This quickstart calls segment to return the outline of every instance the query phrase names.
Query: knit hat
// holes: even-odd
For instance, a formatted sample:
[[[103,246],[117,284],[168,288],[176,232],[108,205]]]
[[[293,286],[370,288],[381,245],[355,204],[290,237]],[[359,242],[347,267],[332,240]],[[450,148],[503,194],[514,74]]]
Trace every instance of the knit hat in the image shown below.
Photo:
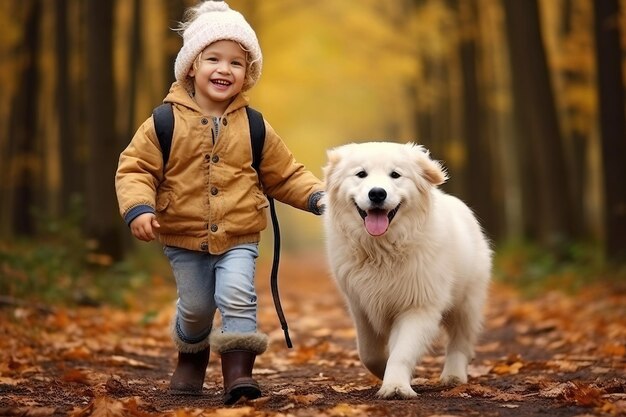
[[[240,13],[231,9],[226,2],[209,0],[202,3],[191,10],[192,20],[183,25],[183,45],[177,56],[174,69],[176,80],[186,86],[189,71],[194,61],[205,48],[212,43],[219,40],[230,40],[238,42],[249,55],[251,61],[247,70],[247,76],[243,86],[244,91],[250,89],[259,79],[262,67],[262,55],[259,43],[254,30]]]

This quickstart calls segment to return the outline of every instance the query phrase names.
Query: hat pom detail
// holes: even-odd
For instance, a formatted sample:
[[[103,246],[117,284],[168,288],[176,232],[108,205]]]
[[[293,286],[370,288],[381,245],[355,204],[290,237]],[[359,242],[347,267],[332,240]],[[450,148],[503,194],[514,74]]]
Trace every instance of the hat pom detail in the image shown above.
[[[236,42],[246,51],[246,59],[248,66],[246,72],[246,80],[241,91],[246,91],[256,83],[261,73],[262,65],[262,55],[259,43],[254,31],[242,14],[230,8],[226,2],[222,1],[207,0],[189,9],[185,13],[186,20],[179,28],[183,38],[183,45],[176,58],[174,69],[176,79],[190,91],[194,87],[190,85],[190,79],[188,75],[194,61],[203,50],[212,43],[221,40],[228,40]]]
[[[207,0],[200,4],[199,8],[196,10],[199,14],[201,13],[219,11],[227,11],[230,9],[227,3],[222,1]]]

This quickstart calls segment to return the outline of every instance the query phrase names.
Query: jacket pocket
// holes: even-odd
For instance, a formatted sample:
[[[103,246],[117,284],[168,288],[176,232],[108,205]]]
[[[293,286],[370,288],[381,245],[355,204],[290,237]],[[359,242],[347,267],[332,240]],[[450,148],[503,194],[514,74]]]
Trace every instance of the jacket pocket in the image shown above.
[[[155,208],[157,212],[162,212],[166,210],[166,209],[170,204],[172,197],[171,192],[168,192],[160,194],[157,197],[156,206]]]
[[[256,194],[255,192],[256,206],[257,210],[260,211],[268,207],[269,207],[269,202],[265,194],[258,192]]]

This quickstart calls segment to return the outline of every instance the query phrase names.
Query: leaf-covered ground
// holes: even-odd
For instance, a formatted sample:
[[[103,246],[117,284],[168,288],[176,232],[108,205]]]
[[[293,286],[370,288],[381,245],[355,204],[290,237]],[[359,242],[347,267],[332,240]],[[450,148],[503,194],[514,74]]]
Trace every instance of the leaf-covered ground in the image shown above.
[[[487,312],[486,328],[477,349],[477,357],[470,368],[470,383],[453,388],[438,387],[437,382],[443,360],[441,347],[436,347],[417,367],[412,387],[420,394],[415,400],[380,400],[374,396],[380,383],[361,366],[356,352],[354,331],[342,300],[330,278],[322,255],[283,259],[281,266],[281,295],[295,347],[287,350],[271,299],[266,265],[259,268],[260,327],[271,336],[269,352],[259,357],[254,372],[264,391],[263,398],[226,408],[221,404],[222,386],[218,357],[211,356],[203,397],[178,397],[167,394],[168,379],[174,367],[175,353],[169,337],[169,323],[173,313],[174,289],[169,279],[155,276],[151,290],[131,296],[127,310],[109,308],[43,309],[39,306],[9,305],[0,308],[0,415],[7,416],[248,416],[604,416],[626,415],[626,288],[592,287],[572,297],[559,292],[548,292],[527,301],[509,287],[493,285]]]

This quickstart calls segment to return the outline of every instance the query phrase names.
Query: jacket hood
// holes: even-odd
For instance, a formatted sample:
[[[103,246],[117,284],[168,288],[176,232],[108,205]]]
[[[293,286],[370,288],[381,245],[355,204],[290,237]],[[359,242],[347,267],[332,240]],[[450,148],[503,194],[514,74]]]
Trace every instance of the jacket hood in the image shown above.
[[[190,95],[188,91],[178,82],[174,82],[171,86],[169,92],[162,102],[167,103],[167,102],[184,106],[198,113],[203,114],[202,110]],[[240,92],[238,95],[234,97],[232,101],[227,108],[224,114],[227,114],[246,106],[249,104],[249,99]]]

